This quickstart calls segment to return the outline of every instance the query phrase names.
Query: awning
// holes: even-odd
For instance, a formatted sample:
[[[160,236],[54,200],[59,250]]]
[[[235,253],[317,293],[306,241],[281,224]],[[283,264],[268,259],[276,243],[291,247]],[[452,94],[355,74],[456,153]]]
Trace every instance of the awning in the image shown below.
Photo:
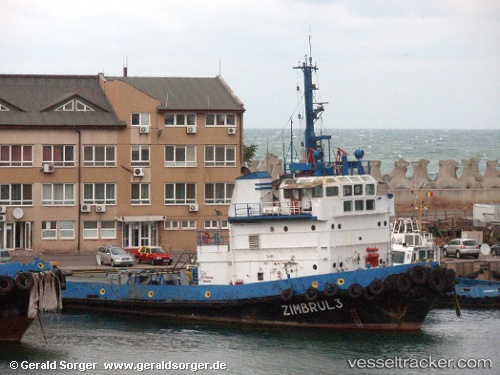
[[[166,216],[163,216],[158,215],[154,216],[124,216],[116,217],[116,220],[122,222],[155,222],[162,221],[166,220]]]
[[[282,189],[298,189],[311,188],[313,187],[322,185],[322,181],[316,181],[312,182],[305,182],[288,184],[282,187]]]

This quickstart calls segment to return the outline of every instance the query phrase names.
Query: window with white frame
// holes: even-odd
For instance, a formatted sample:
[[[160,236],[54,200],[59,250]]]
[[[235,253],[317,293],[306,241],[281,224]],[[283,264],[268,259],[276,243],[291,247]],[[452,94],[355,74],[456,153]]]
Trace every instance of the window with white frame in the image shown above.
[[[132,183],[131,188],[131,205],[149,205],[150,203],[150,184],[148,183]]]
[[[165,145],[165,156],[164,167],[196,167],[196,146],[192,145]]]
[[[116,183],[84,183],[84,204],[97,204],[116,205]]]
[[[165,183],[165,190],[164,201],[165,205],[178,205],[196,203],[196,183]]]
[[[194,220],[182,220],[181,222],[181,226],[182,230],[195,230],[196,228],[196,221]]]
[[[229,204],[231,200],[232,195],[234,188],[234,183],[205,183],[205,204]]]
[[[150,113],[132,113],[131,116],[131,125],[134,126],[142,126],[146,125],[149,126],[150,124]]]
[[[42,162],[45,163],[49,163],[55,166],[75,166],[75,145],[43,145]]]
[[[196,114],[192,113],[166,113],[165,116],[165,126],[196,126]]]
[[[205,220],[204,223],[204,228],[207,229],[219,229],[219,224],[218,220]]]
[[[0,145],[0,167],[18,167],[33,166],[33,145]]]
[[[208,126],[236,126],[236,114],[232,113],[207,113],[205,116],[205,125]]]
[[[147,167],[150,165],[150,146],[148,145],[132,145],[131,148],[131,166],[136,167],[144,166]]]
[[[0,184],[0,204],[3,205],[13,206],[11,205],[26,206],[33,205],[33,201],[32,184]]]
[[[59,184],[42,184],[42,205],[48,206],[57,205],[75,205],[74,184],[70,183],[61,183]]]
[[[233,145],[205,145],[205,166],[210,167],[219,167],[236,166],[236,147]]]
[[[98,239],[98,222],[96,221],[84,221],[83,236],[84,239]]]
[[[167,230],[179,230],[180,228],[179,221],[177,220],[165,220],[164,223],[164,229]]]
[[[73,99],[58,107],[54,110],[56,111],[94,111],[91,107],[76,99]]]
[[[100,235],[101,239],[116,239],[116,223],[113,221],[101,221],[100,224]]]
[[[74,239],[75,237],[75,222],[73,221],[60,221],[58,222],[59,226],[59,238],[62,239]]]
[[[5,106],[1,104],[0,105],[0,111],[10,111],[10,109]]]
[[[84,145],[84,166],[89,167],[116,167],[116,146],[112,145]]]
[[[41,238],[46,240],[47,239],[57,239],[57,222],[55,221],[42,221],[42,227]]]

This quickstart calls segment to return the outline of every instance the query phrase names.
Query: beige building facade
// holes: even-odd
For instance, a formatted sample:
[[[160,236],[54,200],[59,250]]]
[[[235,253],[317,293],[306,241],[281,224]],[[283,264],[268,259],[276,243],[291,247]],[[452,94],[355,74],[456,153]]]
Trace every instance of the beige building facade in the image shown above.
[[[82,253],[95,252],[101,245],[119,245],[131,251],[143,245],[158,245],[170,251],[193,251],[204,232],[225,232],[227,227],[227,211],[235,179],[240,173],[242,149],[244,107],[221,78],[170,78],[83,76],[20,76],[0,75],[0,246],[9,250],[25,249],[39,252]]]

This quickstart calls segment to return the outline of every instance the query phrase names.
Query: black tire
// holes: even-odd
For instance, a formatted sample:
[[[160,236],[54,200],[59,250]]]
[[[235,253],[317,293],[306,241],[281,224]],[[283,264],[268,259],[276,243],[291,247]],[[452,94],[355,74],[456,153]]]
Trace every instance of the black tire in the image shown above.
[[[383,293],[385,289],[385,285],[383,281],[379,279],[375,279],[369,284],[368,289],[371,294],[375,296],[379,295]]]
[[[306,300],[309,301],[315,301],[317,298],[319,293],[318,289],[313,287],[308,287],[310,288],[307,288],[304,295]]]
[[[364,291],[364,289],[361,285],[357,283],[352,283],[347,290],[347,293],[350,298],[355,299],[359,298],[363,293]]]
[[[405,274],[399,274],[396,280],[396,286],[397,290],[401,293],[406,293],[410,291],[412,286],[412,284],[411,280],[409,276]]]
[[[110,264],[111,267],[115,267],[115,263],[113,259],[111,259]]]
[[[294,290],[291,288],[289,288],[282,291],[280,296],[281,300],[285,302],[289,302],[294,296]]]
[[[456,258],[459,259],[461,258],[461,255],[459,250],[457,250],[456,253]]]
[[[6,275],[1,275],[0,278],[0,294],[5,294],[3,295],[10,293],[14,288],[15,287],[14,280],[10,277]]]
[[[408,270],[408,274],[412,282],[417,285],[424,285],[428,280],[428,270],[425,266],[417,265]]]
[[[446,280],[444,274],[445,273],[440,270],[442,269],[432,269],[430,273],[429,278],[428,284],[430,289],[434,291],[439,293],[443,292],[446,286]]]
[[[29,290],[33,287],[34,283],[34,279],[32,274],[29,272],[19,272],[16,276],[14,280],[15,284],[16,287],[21,290]]]
[[[323,294],[324,292],[325,297],[330,298],[331,298],[337,295],[339,291],[339,289],[337,285],[328,283],[325,288]]]

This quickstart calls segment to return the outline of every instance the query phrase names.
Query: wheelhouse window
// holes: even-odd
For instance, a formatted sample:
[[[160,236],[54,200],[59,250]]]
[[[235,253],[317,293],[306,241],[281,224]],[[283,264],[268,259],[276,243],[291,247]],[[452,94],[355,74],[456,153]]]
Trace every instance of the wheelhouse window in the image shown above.
[[[42,184],[42,205],[46,206],[65,205],[75,205],[74,184],[70,183],[62,183],[60,184]]]
[[[84,186],[84,204],[97,204],[116,205],[116,183],[85,183]]]
[[[344,185],[343,188],[343,196],[352,196],[352,185]]]
[[[89,167],[116,167],[116,146],[112,145],[84,145],[84,166]]]
[[[371,199],[367,199],[366,202],[366,209],[367,211],[371,211],[375,210],[375,200]]]
[[[231,200],[232,195],[234,188],[234,183],[206,183],[205,186],[205,204],[229,204]]]
[[[33,201],[32,184],[0,184],[0,204],[5,205],[11,206],[15,205],[22,206],[33,205]]]
[[[344,203],[344,212],[351,212],[352,210],[352,201],[346,201],[342,202]]]
[[[65,166],[67,167],[75,165],[75,145],[43,145],[43,154],[42,159],[43,163],[49,163],[55,166]]]
[[[363,185],[361,184],[356,184],[352,187],[354,187],[354,195],[356,196],[363,195]]]
[[[339,190],[338,186],[327,186],[326,189],[326,196],[329,197],[334,196],[338,196],[339,194]]]
[[[165,145],[165,158],[164,167],[196,167],[196,146],[192,145]]]
[[[150,149],[149,145],[132,145],[131,148],[131,166],[135,167],[142,166],[146,166],[146,167],[150,165]]]
[[[165,116],[165,126],[196,126],[196,114],[192,113],[166,113]]]
[[[196,183],[166,183],[165,186],[164,205],[178,205],[196,203]]]
[[[150,124],[150,113],[132,113],[131,116],[131,125],[134,126],[142,126],[146,125],[149,126]]]
[[[232,145],[206,145],[205,148],[205,166],[210,167],[219,167],[236,166],[236,147]]]
[[[373,184],[366,184],[365,187],[365,194],[368,195],[374,195],[376,194],[375,189],[375,185]]]
[[[206,121],[205,125],[208,126],[235,126],[236,124],[236,114],[232,113],[207,113],[205,117]]]
[[[19,167],[17,166],[26,167],[33,166],[33,145],[0,145],[0,167]]]
[[[131,187],[131,205],[149,205],[150,203],[150,184],[148,183],[133,183]]]

